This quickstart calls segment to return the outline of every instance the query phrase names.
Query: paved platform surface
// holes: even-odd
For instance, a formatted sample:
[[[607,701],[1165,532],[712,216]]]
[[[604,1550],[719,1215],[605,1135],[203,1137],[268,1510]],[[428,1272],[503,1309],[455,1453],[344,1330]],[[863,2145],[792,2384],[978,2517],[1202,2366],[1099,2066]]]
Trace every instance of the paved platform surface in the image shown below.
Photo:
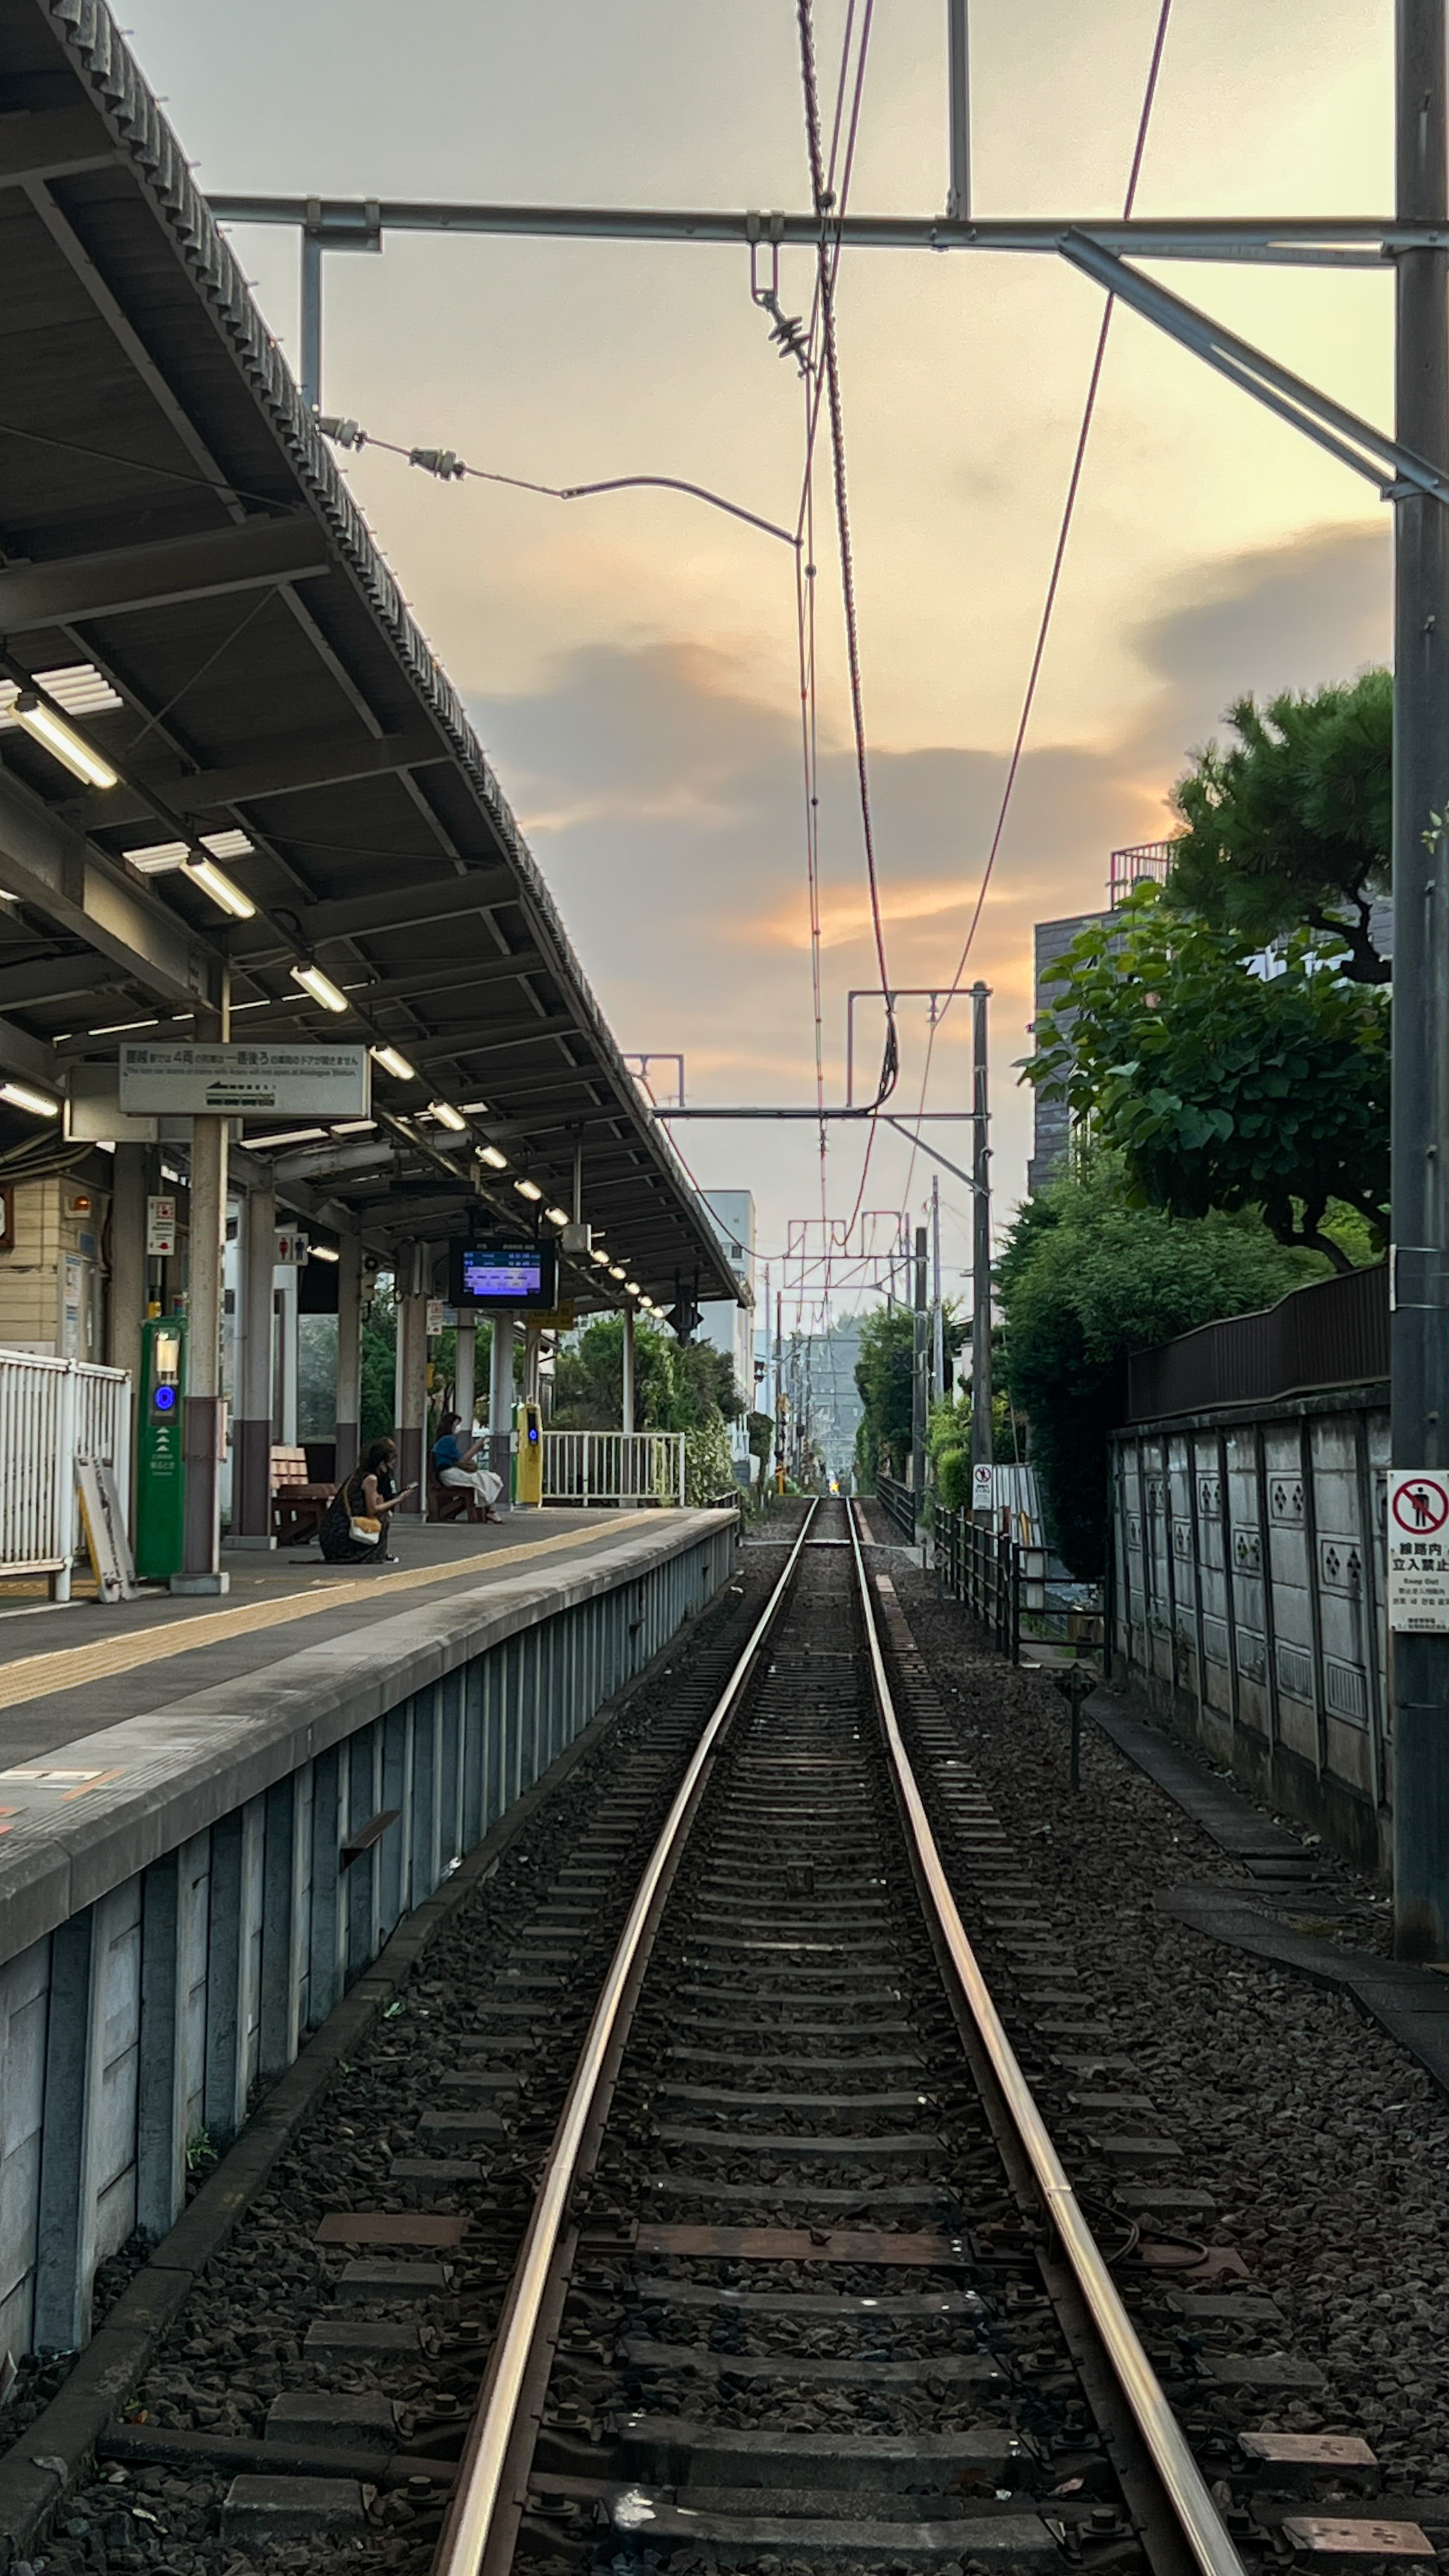
[[[1449,2094],[1449,1976],[1291,1928],[1254,1900],[1252,1890],[1195,1885],[1158,1894],[1156,1908],[1209,1938],[1297,1972],[1323,1987],[1340,1990],[1422,2064],[1442,2091]],[[1304,1840],[1271,1819],[1188,1748],[1128,1714],[1110,1694],[1100,1690],[1084,1703],[1088,1716],[1225,1851],[1249,1869],[1310,1854]]]
[[[147,1590],[133,1603],[104,1608],[94,1601],[24,1608],[0,1618],[0,1768],[35,1760],[74,1740],[218,1684],[254,1675],[268,1664],[447,1594],[447,1587],[496,1576],[500,1581],[586,1554],[612,1535],[667,1523],[680,1516],[652,1508],[513,1512],[500,1525],[402,1523],[397,1531],[398,1566],[328,1565],[315,1547],[224,1555],[232,1586],[228,1596],[193,1599]]]

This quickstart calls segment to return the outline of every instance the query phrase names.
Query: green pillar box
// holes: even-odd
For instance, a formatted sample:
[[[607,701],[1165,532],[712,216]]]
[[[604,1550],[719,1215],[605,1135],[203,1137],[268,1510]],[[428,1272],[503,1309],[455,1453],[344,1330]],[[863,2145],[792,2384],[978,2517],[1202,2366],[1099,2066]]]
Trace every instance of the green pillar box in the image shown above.
[[[142,1329],[142,1399],[138,1428],[136,1504],[136,1569],[139,1577],[163,1581],[180,1572],[183,1562],[185,1480],[183,1425],[187,1324],[181,1315],[148,1318]]]

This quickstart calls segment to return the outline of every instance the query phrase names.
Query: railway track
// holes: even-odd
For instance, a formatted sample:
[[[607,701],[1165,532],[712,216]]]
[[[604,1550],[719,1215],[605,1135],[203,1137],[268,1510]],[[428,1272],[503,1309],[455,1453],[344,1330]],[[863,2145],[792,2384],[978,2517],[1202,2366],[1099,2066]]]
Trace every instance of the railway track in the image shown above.
[[[707,2569],[1004,2571],[1070,2565],[1112,2576],[1235,2576],[1297,2557],[1351,2564],[1434,2555],[1413,2525],[1377,2523],[1353,2495],[1371,2455],[1350,2437],[1213,2431],[1211,2489],[1113,2282],[1134,2231],[1108,2212],[1105,2255],[1073,2193],[956,1909],[968,1894],[990,1942],[1036,1985],[1032,2047],[1076,2111],[1096,2123],[1141,2111],[1129,2067],[1094,2048],[1082,1997],[1052,1991],[1031,1888],[928,1685],[888,1580],[868,1575],[855,1506],[807,1506],[788,1552],[750,1551],[744,1588],[593,1775],[569,1786],[541,1844],[504,1865],[482,1930],[461,1928],[398,2028],[336,2094],[332,2132],[261,2210],[262,2260],[294,2283],[220,2269],[221,2373],[193,2366],[191,2396],[214,2397],[237,2364],[267,2356],[248,2417],[168,2413],[166,2373],[99,2445],[118,2516],[63,2525],[86,2538],[51,2568],[91,2567],[93,2536],[109,2531],[107,2565],[229,2571],[238,2545],[282,2569],[356,2563],[421,2576]],[[1232,2333],[1268,2307],[1221,2248],[1201,2267],[1181,2244],[1155,2248],[1185,2345]],[[387,2088],[395,2070],[424,2104],[410,2135]],[[173,2505],[178,2470],[203,2481]]]
[[[1236,2576],[1243,2563],[1131,2325],[1030,2095],[963,1931],[918,1777],[923,1754],[959,1825],[980,1806],[946,1728],[911,1761],[901,1728],[854,1516],[838,1504],[812,1511],[760,1624],[709,1722],[639,1887],[589,2031],[512,2286],[435,2564],[436,2576],[503,2576],[517,2557],[621,2563],[1050,2566],[1061,2560]]]

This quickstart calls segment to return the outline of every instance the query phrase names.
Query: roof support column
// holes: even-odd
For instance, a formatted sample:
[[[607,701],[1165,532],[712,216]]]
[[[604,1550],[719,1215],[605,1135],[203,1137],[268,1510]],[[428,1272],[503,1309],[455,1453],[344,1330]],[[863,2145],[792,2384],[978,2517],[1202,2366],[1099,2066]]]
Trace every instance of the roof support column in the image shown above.
[[[339,1482],[353,1471],[360,1457],[361,1365],[361,1303],[362,1271],[360,1238],[351,1232],[339,1235],[337,1362],[334,1477]]]
[[[114,1156],[110,1238],[107,1353],[109,1365],[126,1370],[131,1381],[132,1418],[141,1379],[141,1335],[147,1301],[146,1206],[149,1171],[149,1148],[143,1144],[118,1143]],[[130,1524],[131,1496],[128,1491],[121,1499]],[[134,1433],[129,1454],[135,1455]]]
[[[461,1419],[463,1446],[467,1446],[473,1435],[474,1414],[476,1407],[476,1353],[477,1325],[476,1316],[464,1317],[460,1312],[455,1331],[455,1371],[453,1404]]]
[[[236,1417],[233,1429],[233,1503],[230,1545],[256,1549],[273,1549],[270,1456],[273,1432],[274,1334],[274,1291],[276,1202],[274,1185],[263,1185],[247,1190],[243,1203],[236,1379]]]
[[[413,1487],[397,1516],[426,1517],[423,1446],[426,1417],[426,1369],[427,1365],[425,1247],[416,1243],[399,1247],[397,1266],[395,1412],[399,1487]]]
[[[490,1370],[489,1429],[489,1466],[502,1482],[499,1500],[505,1504],[511,1500],[511,1447],[513,1390],[514,1315],[506,1310],[493,1313]]]
[[[626,1436],[633,1434],[635,1427],[635,1316],[632,1306],[624,1309],[623,1320],[621,1411],[621,1429]]]
[[[222,1306],[227,1193],[228,1121],[220,1117],[196,1117],[193,1122],[191,1154],[187,1361],[183,1432],[186,1483],[182,1571],[170,1578],[171,1591],[186,1594],[225,1593],[230,1579],[219,1568],[219,1505],[218,1470],[222,1415],[220,1388]]]

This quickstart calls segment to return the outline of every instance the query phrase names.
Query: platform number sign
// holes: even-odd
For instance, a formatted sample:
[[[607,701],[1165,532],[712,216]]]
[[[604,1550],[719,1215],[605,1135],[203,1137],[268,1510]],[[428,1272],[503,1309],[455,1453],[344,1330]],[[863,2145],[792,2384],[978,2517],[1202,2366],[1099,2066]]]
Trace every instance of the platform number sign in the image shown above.
[[[1449,1633],[1449,1475],[1442,1471],[1392,1470],[1388,1480],[1388,1592],[1390,1627],[1400,1632]]]

